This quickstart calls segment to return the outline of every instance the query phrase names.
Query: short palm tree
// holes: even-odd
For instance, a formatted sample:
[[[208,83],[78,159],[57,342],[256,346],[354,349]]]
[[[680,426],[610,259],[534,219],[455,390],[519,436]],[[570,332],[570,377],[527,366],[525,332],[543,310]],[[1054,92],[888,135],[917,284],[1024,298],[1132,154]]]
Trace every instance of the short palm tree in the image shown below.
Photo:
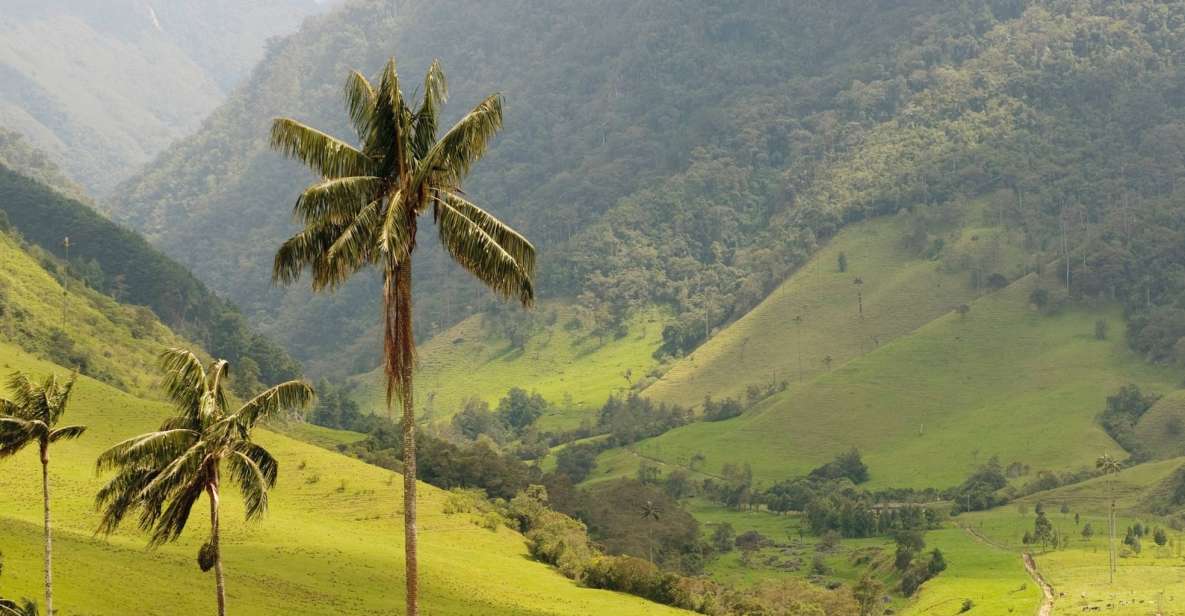
[[[302,381],[288,381],[260,393],[231,414],[223,387],[229,369],[227,361],[212,361],[207,367],[190,351],[171,349],[162,354],[163,388],[178,412],[164,422],[160,430],[121,441],[98,457],[97,471],[115,470],[117,474],[97,493],[96,506],[103,512],[99,532],[111,534],[130,513],[138,511],[138,527],[150,533],[150,547],[176,540],[184,529],[194,505],[204,493],[209,497],[211,537],[200,549],[198,561],[202,571],[215,570],[218,614],[225,616],[225,588],[220,547],[220,502],[224,467],[230,481],[238,485],[245,503],[247,520],[259,519],[267,509],[267,492],[276,482],[279,465],[269,452],[252,441],[252,431],[259,421],[285,410],[305,407],[314,399],[313,387]]]
[[[52,565],[52,532],[48,467],[50,445],[58,441],[74,439],[82,435],[86,428],[80,425],[56,427],[66,409],[77,375],[73,375],[64,381],[58,379],[56,375],[47,376],[43,381],[37,382],[24,373],[19,372],[12,375],[8,383],[13,398],[0,401],[0,458],[12,456],[34,442],[38,445],[42,470],[44,526],[44,576],[46,613],[53,616]]]
[[[384,361],[388,409],[397,394],[402,409],[407,616],[418,614],[415,427],[412,384],[415,355],[412,321],[412,256],[418,240],[419,217],[431,211],[442,246],[453,259],[496,293],[519,300],[526,307],[533,302],[534,247],[524,237],[467,199],[460,186],[472,165],[480,159],[502,122],[502,97],[490,95],[438,138],[438,123],[447,94],[446,77],[437,61],[429,67],[418,103],[404,98],[395,64],[394,58],[384,66],[377,88],[356,70],[348,76],[345,89],[347,111],[358,138],[357,147],[287,117],[275,120],[271,135],[272,146],[286,155],[303,161],[321,178],[301,194],[293,209],[305,228],[283,244],[275,256],[274,280],[291,284],[308,268],[314,290],[333,289],[364,268],[377,267],[383,278]]]

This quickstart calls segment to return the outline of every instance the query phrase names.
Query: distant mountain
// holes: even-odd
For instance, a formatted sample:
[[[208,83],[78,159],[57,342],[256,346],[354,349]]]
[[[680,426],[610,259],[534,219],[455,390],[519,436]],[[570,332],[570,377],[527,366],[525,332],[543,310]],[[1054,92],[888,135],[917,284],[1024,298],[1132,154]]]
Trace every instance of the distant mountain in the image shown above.
[[[352,0],[275,45],[248,82],[212,116],[201,132],[175,145],[122,188],[106,209],[196,271],[311,367],[339,371],[376,366],[377,287],[373,279],[359,279],[333,296],[311,297],[305,288],[275,289],[270,282],[271,256],[293,227],[290,206],[310,178],[304,169],[269,152],[265,138],[273,116],[292,115],[345,138],[350,134],[341,105],[341,84],[349,67],[373,74],[391,54],[398,58],[405,91],[414,92],[430,59],[440,57],[454,87],[447,111],[455,118],[491,90],[506,95],[506,127],[465,188],[476,199],[526,233],[540,248],[540,294],[577,301],[600,334],[619,334],[632,314],[656,304],[672,309],[673,321],[663,326],[660,354],[683,356],[754,307],[843,225],[913,209],[937,221],[957,215],[952,202],[1002,192],[1011,197],[993,201],[994,222],[1022,235],[1026,268],[1056,267],[1074,299],[1108,297],[1124,303],[1133,349],[1159,362],[1174,358],[1173,344],[1185,336],[1185,263],[1180,257],[1185,168],[1184,1],[994,0],[990,2],[759,0],[716,2],[616,0],[594,3],[560,0],[539,5],[508,0],[409,2]],[[422,339],[488,306],[486,297],[429,248],[417,263],[418,332]],[[903,240],[916,255],[941,250],[927,226],[919,224]],[[959,266],[967,279],[993,274],[971,258]]]
[[[0,125],[18,131],[51,156],[75,180],[94,193],[104,193],[174,140],[192,131],[263,55],[267,38],[294,31],[304,17],[320,9],[313,0],[208,1],[170,0],[7,0],[0,17]]]

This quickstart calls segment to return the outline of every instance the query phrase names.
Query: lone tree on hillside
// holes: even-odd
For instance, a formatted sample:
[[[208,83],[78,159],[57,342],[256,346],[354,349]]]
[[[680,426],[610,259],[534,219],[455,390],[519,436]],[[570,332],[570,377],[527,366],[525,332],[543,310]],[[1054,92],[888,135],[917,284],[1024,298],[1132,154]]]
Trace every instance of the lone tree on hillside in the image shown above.
[[[128,515],[138,511],[137,522],[140,529],[150,532],[150,547],[178,540],[197,501],[206,493],[210,508],[210,538],[199,550],[198,561],[202,571],[215,570],[218,616],[226,615],[224,579],[220,545],[220,506],[224,475],[241,490],[247,519],[259,519],[267,510],[267,492],[276,484],[278,463],[267,450],[252,441],[252,432],[258,422],[287,410],[307,407],[314,399],[313,387],[302,381],[288,381],[260,393],[232,413],[223,386],[230,367],[225,360],[213,361],[206,366],[191,352],[174,348],[162,354],[163,388],[178,413],[164,421],[159,431],[147,433],[118,443],[99,456],[96,470],[118,473],[96,494],[96,506],[103,512],[98,532],[112,534]]]
[[[535,249],[523,236],[465,198],[460,184],[471,168],[485,153],[489,143],[502,124],[502,98],[491,94],[438,138],[438,124],[447,95],[446,79],[439,62],[431,63],[421,89],[421,101],[405,99],[393,57],[384,68],[376,88],[358,71],[350,72],[345,85],[346,108],[360,145],[356,147],[292,119],[278,118],[272,126],[271,145],[286,155],[301,160],[322,178],[299,195],[294,210],[305,229],[285,242],[274,257],[274,280],[291,284],[308,268],[314,290],[334,289],[365,268],[377,267],[383,278],[384,365],[388,408],[397,395],[402,409],[407,616],[418,615],[415,415],[412,384],[415,355],[412,321],[412,256],[417,245],[419,216],[430,213],[445,251],[460,265],[501,296],[518,299],[525,308],[533,305]]]
[[[10,400],[0,399],[0,458],[13,456],[30,444],[37,443],[42,469],[43,512],[44,524],[44,577],[46,613],[53,616],[52,563],[52,532],[48,467],[50,445],[59,441],[77,439],[87,430],[84,425],[56,426],[64,413],[77,378],[77,373],[63,382],[55,375],[50,375],[39,383],[23,373],[17,372],[11,376],[8,383],[12,396]]]

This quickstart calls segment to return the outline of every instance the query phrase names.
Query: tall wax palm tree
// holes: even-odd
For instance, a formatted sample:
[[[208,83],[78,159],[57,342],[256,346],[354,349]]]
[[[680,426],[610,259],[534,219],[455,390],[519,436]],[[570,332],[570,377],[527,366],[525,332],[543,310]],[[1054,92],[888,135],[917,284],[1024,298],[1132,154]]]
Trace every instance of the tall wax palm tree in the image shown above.
[[[653,524],[660,520],[662,513],[661,508],[651,500],[647,500],[640,506],[640,517],[645,521],[649,521],[647,526],[648,534],[649,561],[654,565],[653,550],[654,545],[653,538]]]
[[[1108,496],[1110,501],[1109,514],[1109,579],[1113,584],[1117,558],[1115,542],[1116,526],[1115,514],[1116,508],[1114,493],[1114,481],[1112,476],[1122,470],[1120,462],[1106,453],[1105,453],[1096,460],[1096,468],[1107,476]]]
[[[349,73],[345,87],[346,108],[360,144],[356,147],[292,119],[281,118],[274,121],[270,140],[275,149],[308,165],[321,178],[302,192],[293,209],[305,228],[282,245],[275,257],[273,279],[291,284],[308,268],[315,291],[335,288],[360,271],[374,266],[381,274],[384,354],[388,410],[397,395],[402,409],[407,615],[418,614],[416,510],[416,461],[414,403],[412,384],[415,355],[412,322],[412,257],[418,241],[419,217],[430,212],[442,245],[455,261],[498,294],[519,301],[527,308],[533,303],[534,247],[524,237],[467,199],[460,186],[472,165],[480,159],[502,122],[502,99],[497,93],[486,98],[438,138],[438,123],[447,94],[446,79],[438,61],[432,63],[423,82],[420,101],[405,99],[393,58],[384,67],[377,87],[356,71]]]
[[[259,519],[267,510],[267,492],[276,482],[279,465],[269,452],[252,441],[252,431],[259,421],[286,410],[307,406],[314,398],[313,388],[303,381],[289,381],[268,389],[230,413],[223,385],[230,369],[226,360],[212,361],[207,367],[191,352],[173,348],[162,354],[163,387],[178,413],[165,421],[159,430],[125,440],[108,449],[97,459],[97,471],[116,470],[116,475],[97,493],[96,506],[103,512],[99,532],[111,534],[130,513],[138,512],[137,526],[150,533],[150,547],[179,539],[196,502],[206,493],[210,509],[210,538],[198,553],[201,571],[215,570],[218,615],[226,616],[225,587],[220,546],[220,507],[224,469],[231,483],[237,484],[244,500],[247,520]]]
[[[46,614],[53,616],[52,563],[52,532],[48,467],[50,445],[61,440],[77,439],[87,429],[80,425],[56,427],[66,409],[77,375],[62,381],[55,375],[48,376],[39,383],[23,373],[17,372],[10,377],[8,385],[13,397],[7,400],[0,399],[0,458],[12,456],[30,444],[36,443],[39,449],[42,472],[44,526],[44,574]]]

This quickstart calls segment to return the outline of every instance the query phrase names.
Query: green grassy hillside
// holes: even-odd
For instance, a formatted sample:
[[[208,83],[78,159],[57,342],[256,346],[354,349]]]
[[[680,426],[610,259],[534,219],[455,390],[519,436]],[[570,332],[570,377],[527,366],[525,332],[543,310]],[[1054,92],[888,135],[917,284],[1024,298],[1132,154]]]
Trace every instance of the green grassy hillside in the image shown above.
[[[0,324],[0,340],[17,345],[34,354],[72,368],[116,386],[133,391],[141,391],[153,381],[150,371],[162,349],[186,344],[160,323],[149,309],[121,305],[110,298],[87,288],[78,280],[70,279],[69,292],[64,294],[59,277],[50,274],[43,265],[57,269],[61,265],[51,257],[44,255],[39,259],[28,252],[10,235],[0,232]]]
[[[986,228],[958,228],[939,235],[947,246],[939,261],[921,258],[903,242],[911,221],[906,215],[880,218],[847,227],[758,306],[675,365],[644,393],[654,399],[698,406],[708,394],[716,398],[743,397],[747,386],[785,381],[795,385],[835,368],[923,325],[977,296],[962,261],[978,257],[993,272],[1012,273],[1019,265],[1011,236]],[[840,272],[837,263],[842,253],[846,260],[846,272]]]
[[[515,348],[507,338],[485,326],[481,315],[471,317],[431,339],[420,348],[420,365],[416,384],[417,396],[422,416],[428,419],[446,419],[459,410],[462,402],[471,397],[483,399],[493,406],[513,387],[537,392],[560,408],[539,420],[544,428],[570,428],[597,411],[611,394],[629,390],[630,382],[624,375],[628,369],[632,381],[640,380],[658,363],[652,356],[660,342],[664,314],[656,310],[640,313],[630,320],[626,336],[600,339],[589,334],[589,324],[582,320],[575,306],[559,302],[545,302],[535,310],[552,322],[531,335],[521,348]],[[355,379],[359,387],[356,397],[364,409],[378,410],[385,406],[382,369]]]
[[[243,524],[241,504],[229,496],[223,529],[230,609],[241,614],[389,614],[402,604],[401,481],[397,475],[312,445],[264,431],[259,439],[280,461],[282,469],[267,518],[256,524]],[[199,507],[182,542],[151,552],[144,550],[145,537],[124,531],[106,541],[92,537],[98,521],[91,502],[102,480],[93,473],[93,460],[102,449],[123,438],[156,428],[167,409],[161,404],[134,397],[87,378],[78,385],[68,416],[69,422],[89,425],[85,438],[56,446],[51,464],[56,523],[55,592],[64,614],[159,614],[198,613],[212,609],[213,579],[198,572],[194,556],[207,528]],[[486,531],[468,514],[444,515],[445,492],[423,485],[420,506],[422,598],[428,614],[660,614],[675,611],[625,595],[584,589],[528,556],[522,536],[508,530]],[[6,555],[5,593],[37,597],[40,585],[40,482],[36,452],[28,451],[0,465],[0,548]],[[0,367],[39,372],[62,369],[0,343]]]
[[[1185,456],[1185,391],[1175,391],[1167,394],[1145,413],[1136,427],[1136,435],[1156,457]]]
[[[698,452],[706,457],[705,469],[713,473],[726,463],[750,463],[758,480],[769,482],[802,473],[853,446],[860,448],[872,470],[872,486],[951,486],[962,480],[971,470],[995,454],[1003,463],[1022,462],[1036,469],[1058,469],[1091,464],[1100,452],[1120,450],[1094,421],[1108,394],[1129,380],[1154,390],[1167,390],[1175,377],[1170,370],[1151,367],[1133,355],[1119,335],[1097,341],[1092,334],[1097,319],[1120,323],[1119,311],[1108,309],[1072,309],[1053,316],[1042,316],[1027,301],[1038,279],[1031,275],[1003,290],[975,301],[967,315],[946,314],[913,333],[765,401],[741,417],[724,422],[695,424],[639,444],[639,453],[675,464],[686,464]]]

